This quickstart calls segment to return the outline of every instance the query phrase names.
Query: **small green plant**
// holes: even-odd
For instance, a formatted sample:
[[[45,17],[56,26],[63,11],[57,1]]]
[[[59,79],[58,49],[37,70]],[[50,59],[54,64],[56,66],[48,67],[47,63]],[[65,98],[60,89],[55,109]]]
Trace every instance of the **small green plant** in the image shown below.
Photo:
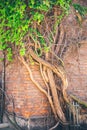
[[[87,7],[83,6],[79,4],[75,4],[74,2],[73,7],[74,7],[77,12],[78,10],[78,12],[81,16],[85,16],[83,15],[87,14]]]

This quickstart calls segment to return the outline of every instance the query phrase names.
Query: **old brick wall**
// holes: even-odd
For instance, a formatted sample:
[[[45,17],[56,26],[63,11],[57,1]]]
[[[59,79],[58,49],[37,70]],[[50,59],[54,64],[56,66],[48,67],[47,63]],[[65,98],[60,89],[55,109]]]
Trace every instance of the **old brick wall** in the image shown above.
[[[79,23],[77,19],[76,12],[74,8],[72,6],[69,15],[64,19],[62,24],[63,24],[65,35],[64,39],[65,38],[63,42],[64,42],[65,47],[63,51],[64,61],[66,72],[68,80],[68,88],[67,90],[69,94],[71,94],[76,95],[76,96],[84,101],[87,101],[87,42],[83,42],[80,44],[78,44],[82,41],[87,41],[87,14],[83,17],[82,18],[81,26]],[[84,6],[87,6],[87,1],[85,0],[84,1],[80,0],[74,0],[74,3],[78,3]]]
[[[6,91],[9,98],[7,107],[9,111],[11,111],[13,110],[12,103],[14,101],[15,106],[14,108],[14,112],[15,110],[16,114],[25,118],[33,117],[38,116],[38,117],[43,116],[49,115],[49,113],[50,107],[47,99],[37,88],[31,80],[29,74],[24,66],[25,65],[20,64],[20,62],[15,60],[13,63],[9,64],[6,68],[6,82],[5,80],[6,86]],[[80,44],[71,44],[67,51],[66,52],[64,58],[64,62],[67,76],[68,80],[68,88],[67,90],[68,94],[72,94],[84,101],[87,101],[87,43],[84,42]],[[44,83],[42,80],[41,75],[39,71],[39,66],[35,64],[36,65],[29,65],[31,66],[33,75],[36,80],[44,87],[45,87]]]
[[[14,106],[15,106],[14,110],[16,113],[16,114],[21,116],[25,118],[28,118],[34,116],[44,116],[48,115],[49,110],[49,106],[47,98],[40,92],[31,80],[29,76],[29,74],[24,66],[18,61],[14,61],[13,63],[9,64],[6,68],[6,82],[5,80],[6,85],[6,89],[7,95],[8,95],[10,100],[6,102],[8,102],[8,103],[7,107],[9,111],[12,111],[13,109],[12,103],[14,100]],[[39,66],[35,65],[31,65],[33,75],[36,80],[37,81],[44,87],[45,87],[44,83],[41,78],[41,75],[39,71]]]
[[[68,80],[68,87],[67,92],[70,94],[76,95],[79,98],[85,101],[87,101],[87,42],[86,44],[84,43],[79,46],[76,44],[82,40],[86,40],[87,38],[87,16],[83,19],[82,24],[80,27],[79,24],[76,18],[75,12],[76,11],[71,8],[71,10],[68,16],[64,19],[62,23],[63,25],[65,34],[64,38],[65,48],[64,48],[66,51],[66,43],[67,45],[74,44],[63,54],[65,55],[64,58],[65,67]],[[5,79],[6,87],[6,92],[9,98],[6,98],[7,101],[6,104],[7,109],[11,112],[13,111],[13,100],[14,102],[14,110],[16,113],[18,115],[25,118],[34,117],[46,116],[49,115],[50,111],[50,107],[47,99],[36,87],[32,82],[26,69],[20,62],[15,60],[6,67],[6,73],[5,71],[6,77],[6,81]],[[41,78],[41,76],[39,70],[39,66],[34,65],[32,66],[31,66],[33,74],[33,75],[38,82],[45,87],[45,86]],[[0,61],[0,76],[1,78],[2,68],[2,64]],[[87,1],[85,0],[84,4],[81,5],[87,5]],[[74,2],[78,1],[80,0],[74,0]],[[82,0],[81,3],[83,3]],[[0,55],[1,57],[1,53]]]
[[[72,94],[76,96],[82,100],[85,101],[87,101],[87,44],[86,42],[82,42],[80,45],[76,44],[72,44],[68,49],[68,50],[65,55],[64,59],[65,67],[67,75],[68,81],[68,88],[67,90],[69,94]]]

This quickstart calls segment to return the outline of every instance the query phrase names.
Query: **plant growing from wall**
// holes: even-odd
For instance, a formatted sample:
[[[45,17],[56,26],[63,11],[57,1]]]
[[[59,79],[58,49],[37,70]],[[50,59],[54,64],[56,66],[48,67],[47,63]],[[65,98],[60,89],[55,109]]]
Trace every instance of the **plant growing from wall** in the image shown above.
[[[83,6],[79,4],[73,3],[73,7],[74,7],[76,11],[78,11],[81,16],[85,16],[83,15],[87,14],[87,7]]]
[[[20,46],[20,54],[24,55],[25,53],[23,38],[29,31],[30,26],[33,30],[34,27],[32,26],[35,25],[37,23],[38,25],[44,20],[45,14],[51,11],[54,6],[56,6],[60,5],[62,9],[63,12],[64,10],[66,14],[69,9],[69,4],[70,0],[68,2],[65,0],[58,1],[56,0],[54,1],[50,0],[38,1],[32,0],[28,1],[26,0],[25,2],[22,0],[23,1],[18,0],[14,1],[16,0],[10,1],[12,0],[3,1],[1,0],[0,5],[0,50],[6,50],[7,52],[7,56],[8,60],[12,60],[12,53],[14,46]],[[44,39],[43,37],[42,44],[43,44]],[[35,35],[37,34],[33,34]],[[35,37],[37,36],[33,36]]]
[[[56,120],[57,121],[61,121],[62,123],[66,122],[66,118],[64,112],[63,105],[69,104],[70,105],[66,92],[67,86],[67,80],[63,62],[61,58],[63,50],[61,49],[60,45],[62,45],[64,37],[64,30],[63,26],[61,22],[64,16],[68,14],[70,6],[72,0],[42,0],[44,1],[38,0],[12,0],[1,0],[0,5],[0,50],[4,51],[6,55],[8,60],[11,61],[14,56],[19,59],[21,63],[23,63],[29,73],[30,77],[32,81],[37,87],[48,99],[49,103],[51,107]],[[29,60],[33,65],[36,61],[38,64],[40,69],[41,75],[47,89],[47,90],[43,89],[43,88],[39,83],[39,82],[34,79],[31,69],[29,65]],[[58,81],[59,79],[61,80],[61,84],[60,85]]]
[[[76,12],[77,19],[80,25],[82,22],[84,17],[87,13],[87,7],[81,5],[77,3],[74,3],[72,4]]]

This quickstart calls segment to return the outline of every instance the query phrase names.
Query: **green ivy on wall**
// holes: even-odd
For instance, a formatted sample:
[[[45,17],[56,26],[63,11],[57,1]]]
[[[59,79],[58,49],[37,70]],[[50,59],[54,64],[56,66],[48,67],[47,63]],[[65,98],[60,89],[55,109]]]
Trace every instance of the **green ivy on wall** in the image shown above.
[[[26,34],[30,31],[30,34],[35,41],[36,39],[34,35],[31,35],[35,33],[29,28],[32,28],[33,23],[36,22],[38,24],[39,24],[43,21],[45,16],[45,12],[47,12],[53,8],[53,6],[60,6],[63,11],[63,13],[67,14],[70,6],[71,0],[42,0],[44,1],[38,0],[1,0],[0,3],[0,50],[5,50],[7,55],[7,59],[11,61],[12,59],[14,46],[17,46],[19,49],[20,54],[23,55],[25,54],[25,51],[23,39]],[[45,44],[45,41],[43,37],[40,33],[41,32],[36,32],[38,36],[38,38],[41,44]],[[28,7],[29,11],[27,13],[27,9]]]

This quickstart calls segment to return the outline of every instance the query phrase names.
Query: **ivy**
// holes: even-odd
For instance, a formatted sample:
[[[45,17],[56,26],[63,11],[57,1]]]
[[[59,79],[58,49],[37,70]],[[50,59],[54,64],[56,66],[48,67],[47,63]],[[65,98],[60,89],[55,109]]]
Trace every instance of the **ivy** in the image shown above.
[[[76,11],[78,11],[81,16],[85,16],[83,15],[87,14],[87,7],[85,7],[77,3],[74,3],[73,6],[74,7]]]
[[[13,46],[16,46],[21,49],[19,49],[19,54],[21,55],[25,55],[25,53],[26,53],[24,40],[23,40],[27,33],[29,33],[29,34],[32,39],[33,40],[38,43],[38,41],[41,45],[46,50],[49,50],[47,46],[46,43],[46,42],[42,34],[36,29],[36,31],[33,27],[35,21],[38,25],[40,24],[44,21],[45,15],[46,14],[55,6],[60,6],[63,11],[63,14],[68,14],[67,13],[68,11],[70,6],[71,0],[42,0],[44,1],[38,0],[1,0],[0,3],[0,50],[4,51],[3,50],[7,52],[7,59],[11,61],[13,54],[14,49]],[[38,52],[42,53],[41,52],[41,47]],[[62,15],[62,16],[63,17],[65,15]],[[28,9],[29,11],[26,10]]]
[[[39,25],[40,23],[44,18],[44,15],[38,12],[32,12],[33,18],[32,20],[37,22]]]
[[[46,46],[46,43],[44,38],[39,31],[33,28],[29,28],[29,34],[33,41],[37,43],[39,42],[43,47]]]
[[[7,48],[7,57],[8,61],[12,61],[12,49],[11,48]]]
[[[12,51],[11,46],[13,46],[12,44],[20,45],[20,44],[22,41],[23,37],[26,33],[28,30],[28,19],[24,18],[26,17],[25,11],[26,5],[23,1],[15,0],[17,1],[13,0],[14,1],[8,0],[7,1],[3,0],[3,1],[1,0],[0,5],[0,50],[6,50],[7,52],[7,59],[11,61],[12,57]]]

